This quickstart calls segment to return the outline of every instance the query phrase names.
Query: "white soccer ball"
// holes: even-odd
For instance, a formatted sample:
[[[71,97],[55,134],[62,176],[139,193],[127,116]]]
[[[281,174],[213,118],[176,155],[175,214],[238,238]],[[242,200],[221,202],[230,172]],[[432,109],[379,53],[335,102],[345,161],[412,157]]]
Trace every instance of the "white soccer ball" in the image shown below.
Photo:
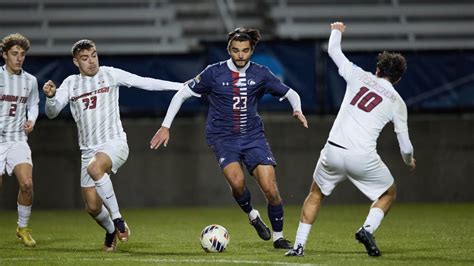
[[[200,244],[204,251],[209,252],[219,252],[217,253],[223,252],[226,248],[230,240],[230,237],[228,232],[223,226],[215,224],[207,226],[202,230],[200,237]]]

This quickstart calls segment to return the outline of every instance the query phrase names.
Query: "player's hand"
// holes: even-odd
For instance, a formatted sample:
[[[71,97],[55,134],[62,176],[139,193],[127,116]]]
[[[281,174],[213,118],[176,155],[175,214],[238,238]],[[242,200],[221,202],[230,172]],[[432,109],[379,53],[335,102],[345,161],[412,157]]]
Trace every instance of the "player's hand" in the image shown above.
[[[169,128],[162,126],[155,134],[151,140],[150,143],[150,149],[157,149],[163,144],[164,147],[166,147],[168,143],[169,139]]]
[[[56,86],[53,81],[49,80],[44,84],[43,89],[43,91],[47,97],[51,98],[55,96],[56,90]]]
[[[24,130],[27,135],[31,133],[33,131],[34,127],[34,123],[31,121],[29,120],[25,122],[24,126]]]
[[[295,111],[294,113],[293,111],[293,117],[299,120],[301,123],[303,127],[308,128],[308,124],[306,119],[304,115],[299,111]]]
[[[410,164],[408,165],[410,172],[414,171],[416,167],[416,159],[414,158],[412,158],[412,160]]]
[[[335,22],[330,24],[331,28],[331,30],[334,29],[338,30],[343,33],[344,32],[345,32],[346,27],[343,22]]]

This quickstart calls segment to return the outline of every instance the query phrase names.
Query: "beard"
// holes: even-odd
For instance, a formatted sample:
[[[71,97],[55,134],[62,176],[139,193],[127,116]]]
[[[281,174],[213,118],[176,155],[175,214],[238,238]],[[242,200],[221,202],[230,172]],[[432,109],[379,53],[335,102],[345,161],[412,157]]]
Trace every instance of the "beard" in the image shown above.
[[[233,64],[238,68],[242,68],[250,61],[248,60],[236,60],[232,59]]]

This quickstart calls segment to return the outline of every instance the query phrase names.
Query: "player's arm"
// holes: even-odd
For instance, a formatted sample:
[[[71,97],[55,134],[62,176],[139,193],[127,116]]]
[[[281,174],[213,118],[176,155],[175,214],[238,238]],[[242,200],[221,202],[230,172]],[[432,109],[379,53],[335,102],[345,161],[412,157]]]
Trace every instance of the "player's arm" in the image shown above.
[[[409,137],[408,131],[400,133],[397,133],[397,138],[399,143],[401,155],[404,162],[407,166],[409,166],[410,170],[414,170],[416,167],[416,161],[413,156],[414,152],[414,150],[410,140]]]
[[[289,99],[288,100],[293,109],[293,117],[299,120],[301,123],[303,127],[308,128],[308,124],[306,119],[302,111],[301,104],[301,100],[299,95],[297,92],[290,88],[288,91],[280,100],[281,101],[285,99]]]
[[[397,139],[399,143],[400,150],[402,158],[404,162],[410,169],[412,172],[416,167],[416,161],[413,156],[414,154],[414,149],[409,137],[408,131],[407,118],[407,110],[406,106],[404,102],[400,101],[398,108],[395,113],[393,120],[394,125],[394,129],[397,135]]]
[[[331,24],[331,33],[328,44],[328,53],[331,58],[337,66],[338,68],[342,68],[343,67],[345,63],[349,62],[349,61],[343,53],[341,47],[341,45],[342,33],[345,32],[346,26],[341,22],[335,22]]]
[[[27,106],[27,120],[24,125],[24,130],[26,134],[28,134],[32,132],[34,128],[35,123],[37,119],[39,111],[38,109],[39,100],[38,85],[36,79],[33,83],[33,87],[30,93],[26,104]]]
[[[270,93],[274,96],[280,97],[280,101],[287,99],[290,103],[293,109],[293,117],[299,120],[304,128],[308,128],[307,120],[303,114],[301,107],[301,101],[300,97],[297,92],[292,89],[286,85],[277,77],[266,67],[262,67],[261,74],[264,75],[264,85],[266,93]]]
[[[174,82],[158,79],[146,77],[142,77],[132,73],[120,69],[114,68],[110,68],[113,69],[113,74],[117,79],[119,85],[123,85],[129,87],[134,87],[146,90],[153,91],[162,91],[166,90],[177,91],[184,87],[184,83]]]
[[[182,89],[177,92],[172,99],[161,127],[154,135],[150,142],[150,149],[157,149],[163,144],[164,147],[166,147],[168,143],[169,139],[169,130],[173,121],[181,106],[184,101],[189,98],[193,96],[200,97],[200,95],[195,93],[190,89],[188,85],[185,85]]]
[[[56,89],[56,86],[53,81],[49,80],[43,85],[43,91],[46,96],[45,111],[46,114],[49,119],[54,119],[67,104],[69,100],[69,95],[68,88],[64,87],[66,82],[63,82],[62,86],[58,89]]]

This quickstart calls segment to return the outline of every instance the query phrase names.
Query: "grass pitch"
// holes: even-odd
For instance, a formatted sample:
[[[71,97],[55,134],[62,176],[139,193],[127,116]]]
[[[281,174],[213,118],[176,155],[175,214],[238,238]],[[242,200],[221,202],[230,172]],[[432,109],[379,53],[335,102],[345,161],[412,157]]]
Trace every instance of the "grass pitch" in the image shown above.
[[[131,228],[132,233],[128,243],[119,244],[117,252],[107,253],[100,250],[105,232],[83,211],[34,211],[30,223],[37,246],[33,248],[25,248],[15,236],[16,220],[16,211],[0,211],[0,265],[147,265],[154,264],[205,265],[365,265],[369,264],[386,265],[474,265],[474,204],[396,204],[375,235],[383,256],[378,258],[368,257],[363,246],[354,240],[354,233],[364,220],[368,210],[368,205],[323,205],[320,215],[311,232],[304,257],[290,258],[283,256],[284,251],[273,249],[272,243],[260,240],[248,222],[245,215],[235,206],[220,208],[170,208],[123,210],[123,214]],[[220,254],[205,253],[200,247],[198,240],[199,234],[205,226],[214,223],[220,224],[227,228],[230,234],[230,243],[226,251]],[[285,206],[285,236],[293,242],[298,222],[300,206]],[[265,206],[258,206],[262,214],[266,212]],[[268,219],[264,217],[265,222],[269,224]]]

